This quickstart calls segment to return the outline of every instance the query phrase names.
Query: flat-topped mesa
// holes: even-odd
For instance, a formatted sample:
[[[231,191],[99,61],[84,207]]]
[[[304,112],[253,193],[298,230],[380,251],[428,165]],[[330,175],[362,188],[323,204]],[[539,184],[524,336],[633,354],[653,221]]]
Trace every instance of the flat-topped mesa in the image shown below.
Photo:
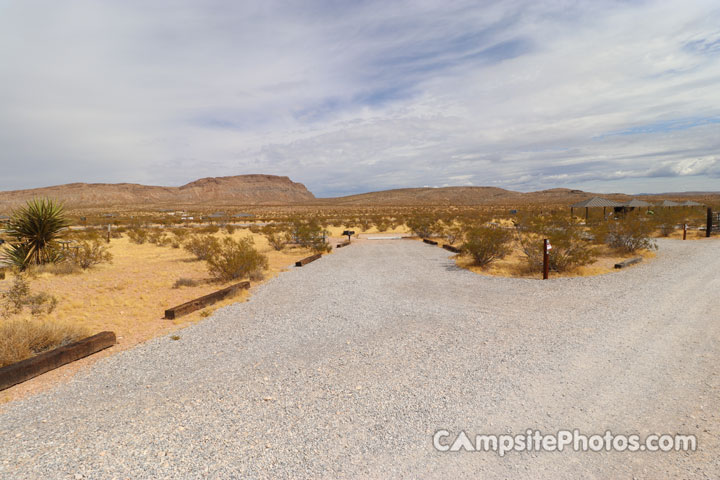
[[[77,183],[34,189],[0,192],[0,209],[12,208],[36,197],[49,197],[63,202],[70,207],[87,207],[158,204],[162,203],[177,204],[252,204],[284,204],[311,201],[316,198],[303,184],[294,182],[285,176],[261,175],[241,175],[237,176],[203,178],[179,187],[150,186],[125,183],[116,184],[98,183],[93,184]]]

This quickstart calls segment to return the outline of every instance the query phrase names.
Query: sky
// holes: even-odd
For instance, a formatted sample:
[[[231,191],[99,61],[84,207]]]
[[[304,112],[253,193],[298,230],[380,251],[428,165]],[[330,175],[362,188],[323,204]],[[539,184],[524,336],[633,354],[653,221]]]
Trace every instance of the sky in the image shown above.
[[[720,4],[716,1],[581,1],[321,0],[283,1],[157,0],[0,0],[0,191],[78,182],[123,182],[176,186],[204,177],[262,173],[287,176],[306,185],[316,196],[333,196],[394,188],[461,185],[493,186],[522,191],[561,187],[597,192],[653,193],[673,191],[720,190]]]

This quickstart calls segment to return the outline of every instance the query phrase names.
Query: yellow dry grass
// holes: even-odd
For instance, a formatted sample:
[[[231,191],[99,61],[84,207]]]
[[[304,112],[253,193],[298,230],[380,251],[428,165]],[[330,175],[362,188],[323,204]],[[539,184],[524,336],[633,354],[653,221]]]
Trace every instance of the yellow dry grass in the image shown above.
[[[85,327],[64,321],[51,321],[35,319],[12,319],[0,323],[0,367],[14,363],[55,347],[75,341],[88,335],[88,331]]]
[[[458,266],[479,274],[502,277],[529,278],[541,278],[542,272],[528,271],[526,257],[518,245],[514,245],[510,254],[504,258],[493,263],[484,269],[473,264],[472,258],[465,255],[455,255],[455,261]],[[614,268],[615,263],[634,257],[641,256],[645,259],[655,258],[655,252],[644,250],[630,254],[620,253],[605,246],[596,246],[598,253],[597,259],[593,263],[563,272],[550,272],[550,278],[581,277],[601,275],[619,271]]]
[[[245,301],[250,292],[245,291],[240,295],[175,320],[164,320],[164,310],[218,290],[235,282],[222,283],[212,282],[207,271],[206,262],[196,261],[186,250],[149,244],[137,245],[124,238],[111,240],[109,247],[114,259],[112,264],[103,264],[77,274],[62,275],[46,272],[34,274],[29,281],[32,293],[45,292],[56,297],[58,301],[57,308],[51,314],[32,317],[28,312],[0,319],[0,336],[6,331],[12,331],[16,343],[21,344],[17,337],[26,333],[39,333],[42,329],[56,333],[57,338],[62,337],[63,328],[75,328],[88,335],[107,330],[116,332],[119,349],[125,349],[156,336],[164,334],[206,317],[211,311],[236,302]],[[269,266],[264,279],[268,280],[310,253],[307,249],[288,248],[281,252],[273,250],[263,236],[254,234],[245,229],[237,229],[231,237],[253,236],[256,249],[268,256]],[[178,278],[187,278],[198,281],[196,286],[172,288]],[[11,272],[0,283],[0,291],[9,289],[13,281]],[[217,236],[228,236],[222,230]],[[23,355],[19,353],[14,356],[19,360]]]

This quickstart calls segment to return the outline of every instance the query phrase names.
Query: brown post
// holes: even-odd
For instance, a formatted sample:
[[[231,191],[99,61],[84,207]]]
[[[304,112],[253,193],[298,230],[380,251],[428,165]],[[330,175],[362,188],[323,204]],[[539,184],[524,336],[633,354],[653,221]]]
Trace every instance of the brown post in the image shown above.
[[[543,280],[549,279],[549,254],[548,247],[549,243],[548,239],[544,239],[543,244]]]
[[[112,225],[108,224],[107,233],[107,243],[110,243],[111,239],[111,226]]]
[[[584,207],[586,208],[586,213],[585,217],[586,223],[587,223],[589,215],[589,209],[588,207]]]
[[[685,222],[683,225],[683,240],[686,240],[687,232],[687,225]]]
[[[711,236],[712,228],[712,210],[709,206],[707,209],[707,218],[706,233],[706,237],[710,237]]]

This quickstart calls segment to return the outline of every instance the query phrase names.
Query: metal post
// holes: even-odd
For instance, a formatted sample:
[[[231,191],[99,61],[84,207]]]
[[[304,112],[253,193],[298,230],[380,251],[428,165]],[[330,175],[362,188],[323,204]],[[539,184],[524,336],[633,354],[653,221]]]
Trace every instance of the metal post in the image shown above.
[[[707,218],[706,233],[706,237],[710,237],[711,236],[713,219],[712,216],[712,210],[709,206],[707,209]]]
[[[548,246],[549,242],[548,239],[544,239],[543,244],[543,280],[548,279],[549,275],[549,255]]]
[[[111,235],[111,224],[108,224],[107,233],[107,243],[110,243]]]

